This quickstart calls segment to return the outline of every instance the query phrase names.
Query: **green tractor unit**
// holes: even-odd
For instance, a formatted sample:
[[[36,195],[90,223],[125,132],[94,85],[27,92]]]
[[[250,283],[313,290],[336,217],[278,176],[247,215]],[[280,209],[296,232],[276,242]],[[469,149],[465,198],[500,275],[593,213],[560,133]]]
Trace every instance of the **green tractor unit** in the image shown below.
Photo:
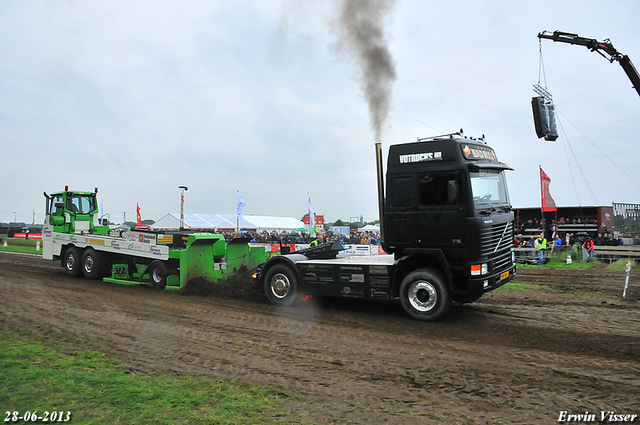
[[[64,191],[51,194],[44,193],[46,200],[46,215],[43,230],[43,259],[60,260],[68,275],[75,277],[83,276],[88,279],[125,284],[144,284],[161,289],[183,290],[192,280],[214,284],[227,282],[231,278],[254,268],[266,260],[265,247],[250,246],[247,239],[238,238],[227,242],[221,234],[191,233],[180,231],[163,232],[136,228],[112,234],[108,226],[101,223],[98,216],[97,188],[92,192],[70,191],[66,186]]]

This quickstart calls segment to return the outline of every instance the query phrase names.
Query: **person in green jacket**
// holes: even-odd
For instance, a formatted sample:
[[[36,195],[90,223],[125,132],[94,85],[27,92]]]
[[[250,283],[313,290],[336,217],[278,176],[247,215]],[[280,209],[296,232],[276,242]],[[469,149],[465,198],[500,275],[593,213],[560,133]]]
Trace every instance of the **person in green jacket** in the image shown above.
[[[324,238],[323,234],[319,234],[318,233],[317,238],[314,234],[312,242],[308,245],[311,247],[314,247],[320,245],[322,245],[324,242]]]
[[[538,265],[544,265],[545,261],[545,257],[547,245],[547,240],[545,237],[545,233],[543,230],[540,235],[538,239],[539,259]]]

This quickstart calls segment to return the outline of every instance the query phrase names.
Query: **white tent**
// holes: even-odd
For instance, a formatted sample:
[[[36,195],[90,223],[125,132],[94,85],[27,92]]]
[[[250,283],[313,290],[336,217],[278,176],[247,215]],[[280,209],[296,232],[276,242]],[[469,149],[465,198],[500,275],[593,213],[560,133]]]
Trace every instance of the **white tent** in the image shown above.
[[[358,232],[369,232],[367,231],[375,232],[379,232],[380,230],[379,226],[373,225],[367,225],[361,228],[358,228]]]
[[[259,231],[293,231],[298,228],[305,227],[304,223],[300,220],[295,218],[289,217],[261,216],[244,215],[244,220],[249,224],[245,227]],[[241,228],[243,228],[241,223]]]
[[[171,213],[168,213],[160,219],[150,226],[151,228],[162,229],[178,229],[180,226],[180,220],[179,215],[177,216]],[[185,229],[189,227],[185,224]]]
[[[266,231],[270,232],[275,231],[292,231],[300,227],[304,227],[304,223],[300,220],[289,217],[257,216],[248,215],[243,215],[243,219],[239,220],[239,228],[261,232]],[[199,214],[187,213],[184,219],[184,229],[201,229],[236,230],[236,215],[232,214]],[[180,225],[179,214],[168,213],[152,225],[151,228],[156,229],[179,229]]]

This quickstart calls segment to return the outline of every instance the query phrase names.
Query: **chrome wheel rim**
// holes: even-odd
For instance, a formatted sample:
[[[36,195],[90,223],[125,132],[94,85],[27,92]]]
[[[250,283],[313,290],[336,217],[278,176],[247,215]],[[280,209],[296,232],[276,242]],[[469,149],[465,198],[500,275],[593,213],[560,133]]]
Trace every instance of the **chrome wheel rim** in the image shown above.
[[[291,288],[291,284],[288,278],[285,274],[279,273],[271,278],[271,283],[270,285],[272,294],[279,299],[283,299],[288,295]]]
[[[160,283],[162,279],[162,277],[159,269],[158,268],[154,268],[152,271],[151,276],[152,280],[156,283]]]
[[[427,312],[434,308],[437,302],[438,298],[437,292],[434,286],[429,281],[418,281],[413,283],[409,289],[408,296],[409,303],[414,309],[420,312]]]
[[[74,255],[67,255],[66,262],[66,267],[69,271],[73,270],[76,263],[76,259]]]
[[[84,268],[87,273],[91,273],[93,271],[94,267],[94,261],[92,256],[89,256],[85,259],[84,264]]]

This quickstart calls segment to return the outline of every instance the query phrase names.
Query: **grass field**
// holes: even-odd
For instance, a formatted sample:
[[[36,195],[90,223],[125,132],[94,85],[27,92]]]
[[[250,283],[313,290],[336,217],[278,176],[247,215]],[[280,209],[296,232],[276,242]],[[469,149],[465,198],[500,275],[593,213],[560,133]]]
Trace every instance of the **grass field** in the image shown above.
[[[603,263],[596,258],[590,263],[582,261],[582,254],[575,250],[567,252],[561,253],[554,253],[547,256],[550,260],[546,265],[540,265],[518,264],[517,268],[551,268],[574,269],[589,269]],[[622,258],[608,265],[607,268],[616,271],[624,271],[629,260],[629,259]],[[567,263],[567,256],[570,255],[572,259],[572,263]],[[635,267],[635,261],[631,260],[631,267]]]
[[[33,416],[43,418],[47,416],[50,422],[65,422],[83,424],[260,424],[282,423],[276,419],[287,395],[281,391],[253,386],[226,379],[211,379],[189,376],[172,377],[164,376],[152,376],[130,372],[120,364],[111,360],[101,353],[83,350],[71,350],[39,341],[30,340],[28,336],[5,332],[0,334],[0,380],[6,390],[0,391],[0,406],[4,421],[23,416],[28,412]]]
[[[24,253],[37,254],[42,254],[42,242],[40,239],[40,248],[41,249],[37,250],[38,240],[28,240],[16,238],[7,238],[6,235],[0,235],[0,251],[20,252]],[[4,242],[6,242],[8,246],[4,247]]]
[[[518,292],[535,291],[539,291],[543,292],[548,291],[549,287],[542,285],[535,285],[524,283],[519,283],[509,282],[498,288],[494,291],[507,292]]]
[[[23,253],[36,254],[42,254],[42,247],[40,247],[40,250],[37,250],[36,247],[25,246],[9,245],[5,248],[1,243],[0,246],[0,251],[19,252]]]

